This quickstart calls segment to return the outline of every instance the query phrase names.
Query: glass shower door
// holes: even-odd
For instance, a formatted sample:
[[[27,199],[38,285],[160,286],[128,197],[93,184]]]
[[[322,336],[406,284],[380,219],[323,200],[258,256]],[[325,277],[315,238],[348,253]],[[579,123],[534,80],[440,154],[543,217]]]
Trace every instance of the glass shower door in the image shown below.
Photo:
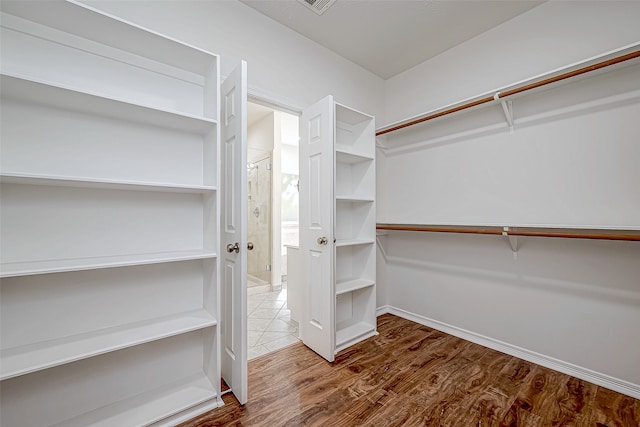
[[[253,243],[253,250],[248,251],[247,261],[248,277],[248,287],[270,284],[271,278],[271,237],[272,233],[271,226],[271,208],[272,192],[271,183],[272,179],[271,158],[269,156],[260,160],[248,164],[248,192],[248,216],[247,227],[248,241]]]

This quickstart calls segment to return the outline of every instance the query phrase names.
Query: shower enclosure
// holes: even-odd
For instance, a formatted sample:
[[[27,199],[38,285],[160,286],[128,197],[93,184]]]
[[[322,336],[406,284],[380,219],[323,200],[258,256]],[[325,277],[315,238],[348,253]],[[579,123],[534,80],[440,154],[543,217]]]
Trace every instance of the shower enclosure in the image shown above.
[[[253,243],[253,250],[249,251],[247,257],[248,287],[270,284],[271,278],[272,223],[271,216],[272,184],[271,186],[272,177],[271,158],[270,153],[265,153],[261,159],[252,161],[247,165],[248,201],[247,229],[248,241]]]

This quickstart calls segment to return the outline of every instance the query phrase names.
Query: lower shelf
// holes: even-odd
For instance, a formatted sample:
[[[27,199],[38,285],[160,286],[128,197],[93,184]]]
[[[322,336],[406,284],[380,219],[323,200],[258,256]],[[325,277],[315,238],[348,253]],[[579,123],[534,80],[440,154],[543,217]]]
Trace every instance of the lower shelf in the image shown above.
[[[54,425],[58,427],[84,426],[101,427],[124,426],[145,426],[162,420],[199,405],[200,412],[221,406],[215,389],[207,377],[203,373],[149,392],[95,410]],[[201,405],[209,400],[209,405],[203,406]]]
[[[375,335],[375,325],[365,322],[359,322],[342,328],[338,325],[336,329],[336,348],[338,352],[345,344],[351,344],[361,338],[363,339],[367,337]]]
[[[0,358],[1,363],[0,379],[4,380],[26,374],[129,347],[216,325],[216,320],[204,308],[163,318],[87,333],[80,335],[10,349],[2,350]]]

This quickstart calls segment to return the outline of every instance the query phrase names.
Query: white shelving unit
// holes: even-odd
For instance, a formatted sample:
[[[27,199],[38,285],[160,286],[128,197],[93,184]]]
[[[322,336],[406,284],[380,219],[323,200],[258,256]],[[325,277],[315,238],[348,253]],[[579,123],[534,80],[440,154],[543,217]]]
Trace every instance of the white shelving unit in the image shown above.
[[[336,103],[335,108],[335,149],[334,216],[335,258],[334,270],[335,274],[335,353],[376,333],[375,238],[375,126],[373,117]]]
[[[73,2],[63,1],[38,2],[2,1],[0,80],[2,121],[0,177],[1,189],[0,379],[2,427],[50,425],[78,426],[171,425],[221,405],[220,385],[219,270],[217,253],[219,230],[219,57]]]

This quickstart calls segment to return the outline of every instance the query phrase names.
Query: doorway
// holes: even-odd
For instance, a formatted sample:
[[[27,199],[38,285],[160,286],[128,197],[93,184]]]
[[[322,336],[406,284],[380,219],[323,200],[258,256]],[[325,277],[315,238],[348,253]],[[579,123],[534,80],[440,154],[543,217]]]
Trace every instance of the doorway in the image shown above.
[[[287,113],[258,103],[248,102],[247,107],[247,236],[254,248],[247,253],[247,310],[248,316],[247,327],[248,360],[299,341],[299,330],[297,321],[291,315],[293,302],[290,297],[289,290],[287,252],[298,245],[298,116]]]

